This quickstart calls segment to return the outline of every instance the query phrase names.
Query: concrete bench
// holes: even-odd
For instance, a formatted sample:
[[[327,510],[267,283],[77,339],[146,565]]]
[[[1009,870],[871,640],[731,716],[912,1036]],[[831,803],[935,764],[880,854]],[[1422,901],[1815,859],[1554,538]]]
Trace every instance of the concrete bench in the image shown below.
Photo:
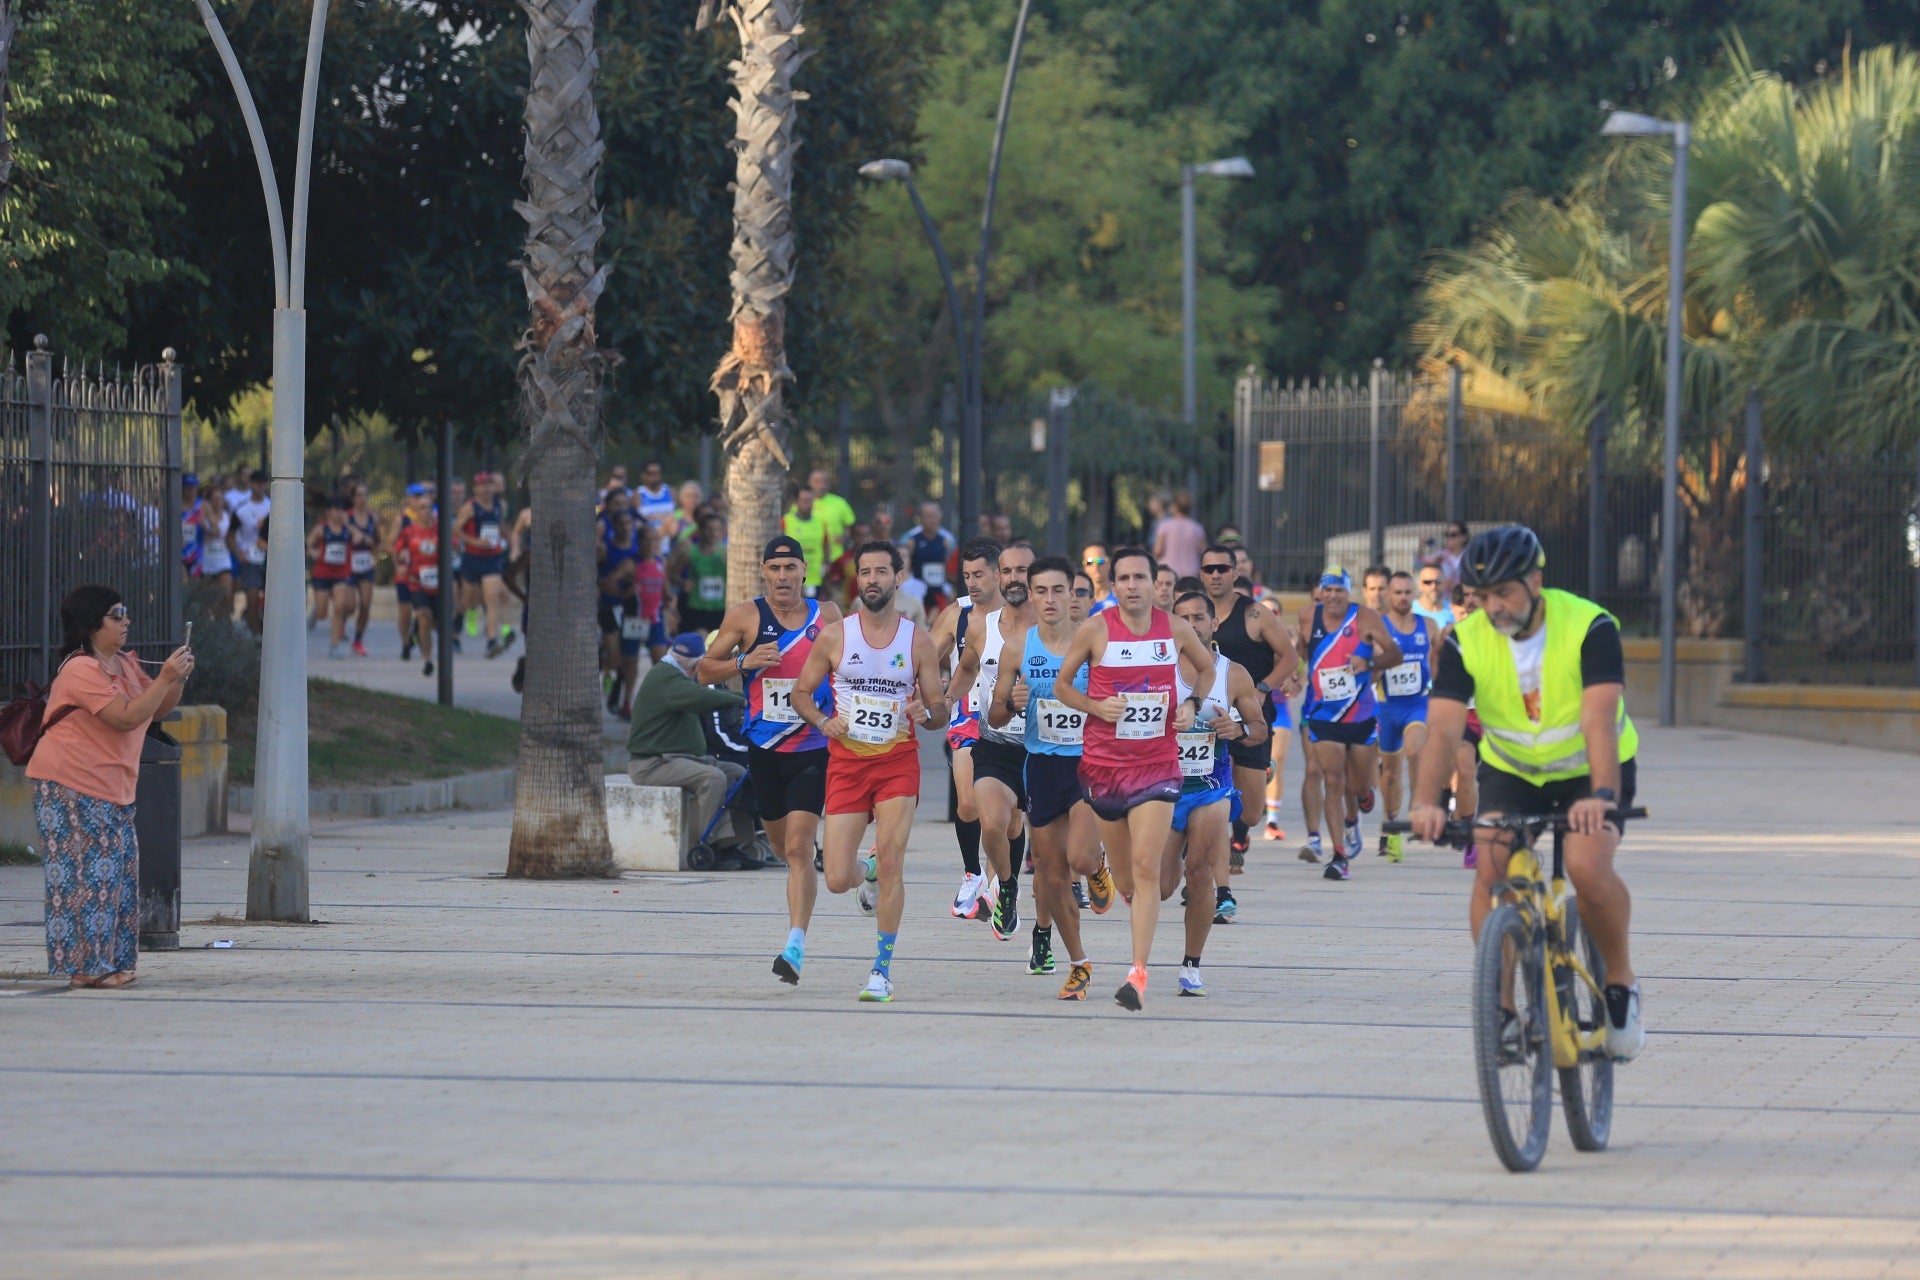
[[[691,837],[688,829],[686,793],[677,788],[635,785],[625,774],[609,774],[604,777],[608,828],[615,865],[622,871],[674,872],[688,869],[686,859]]]

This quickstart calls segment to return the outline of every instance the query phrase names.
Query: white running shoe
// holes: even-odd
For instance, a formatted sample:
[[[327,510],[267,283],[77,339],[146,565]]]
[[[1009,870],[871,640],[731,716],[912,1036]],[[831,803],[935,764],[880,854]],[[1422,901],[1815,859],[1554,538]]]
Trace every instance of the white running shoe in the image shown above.
[[[1363,850],[1363,843],[1362,827],[1359,821],[1347,826],[1345,830],[1345,848],[1346,855],[1350,860],[1360,857]]]
[[[985,887],[985,877],[978,873],[965,873],[960,888],[953,901],[952,913],[955,918],[967,918],[971,913],[974,904]]]
[[[860,908],[864,915],[871,916],[875,915],[877,904],[877,888],[873,882],[862,883],[858,891],[857,897]]]
[[[887,1002],[893,999],[890,978],[877,971],[871,972],[867,984],[858,997],[861,1002]]]
[[[1617,985],[1609,984],[1607,1003],[1609,1007],[1606,1045],[1609,1056],[1616,1062],[1632,1061],[1645,1046],[1646,1034],[1641,1015],[1641,998],[1639,984],[1635,983],[1626,989],[1625,1014],[1623,1023],[1616,1024],[1613,1009],[1615,1002],[1610,993],[1620,989]]]

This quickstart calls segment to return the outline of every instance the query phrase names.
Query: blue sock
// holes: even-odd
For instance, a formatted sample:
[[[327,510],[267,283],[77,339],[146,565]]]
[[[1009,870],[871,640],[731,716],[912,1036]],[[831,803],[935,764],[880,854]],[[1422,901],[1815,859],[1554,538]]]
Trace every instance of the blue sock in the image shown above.
[[[792,928],[790,932],[787,947],[793,951],[804,953],[805,930],[801,928]]]
[[[872,970],[890,978],[890,966],[898,933],[879,932],[877,936],[878,940],[877,956]]]

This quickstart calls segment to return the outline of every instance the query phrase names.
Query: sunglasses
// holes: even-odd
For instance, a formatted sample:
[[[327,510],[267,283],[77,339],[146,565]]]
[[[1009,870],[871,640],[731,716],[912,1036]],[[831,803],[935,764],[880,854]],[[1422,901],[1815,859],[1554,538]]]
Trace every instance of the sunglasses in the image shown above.
[[[1217,564],[1203,564],[1199,570],[1204,574],[1230,573],[1234,566],[1230,564]]]
[[[1090,598],[1093,592],[1089,589],[1083,588],[1076,588],[1073,593],[1076,597],[1083,598]]]
[[[109,619],[123,621],[129,618],[128,611],[124,605],[117,605],[110,608],[104,616]]]
[[[1449,538],[1465,538],[1469,536],[1466,530],[1448,530],[1445,536]]]
[[[1083,560],[1083,565],[1094,566],[1106,565],[1107,561],[1106,557],[1089,557]]]
[[[1423,587],[1439,586],[1440,579],[1435,578],[1433,579],[1419,579],[1419,585]]]

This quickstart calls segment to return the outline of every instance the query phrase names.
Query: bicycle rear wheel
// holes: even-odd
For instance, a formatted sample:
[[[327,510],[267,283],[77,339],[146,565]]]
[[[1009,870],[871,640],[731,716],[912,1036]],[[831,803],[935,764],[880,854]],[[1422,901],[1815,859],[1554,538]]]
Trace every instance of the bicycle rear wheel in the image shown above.
[[[1563,1112],[1572,1143],[1581,1152],[1604,1151],[1609,1140],[1613,1095],[1613,1063],[1603,1049],[1584,1050],[1578,1066],[1558,1070]],[[1556,969],[1556,983],[1562,1008],[1568,1012],[1582,1034],[1605,1028],[1607,1015],[1604,998],[1584,983],[1568,966]],[[1569,949],[1579,953],[1598,988],[1603,992],[1606,980],[1604,962],[1593,939],[1580,922],[1575,899],[1569,895],[1566,906],[1565,925]]]
[[[1551,1062],[1544,995],[1543,946],[1519,908],[1509,903],[1496,909],[1483,924],[1477,947],[1472,1004],[1477,1075],[1488,1131],[1497,1155],[1508,1170],[1521,1173],[1536,1168],[1546,1148],[1551,1118]]]

